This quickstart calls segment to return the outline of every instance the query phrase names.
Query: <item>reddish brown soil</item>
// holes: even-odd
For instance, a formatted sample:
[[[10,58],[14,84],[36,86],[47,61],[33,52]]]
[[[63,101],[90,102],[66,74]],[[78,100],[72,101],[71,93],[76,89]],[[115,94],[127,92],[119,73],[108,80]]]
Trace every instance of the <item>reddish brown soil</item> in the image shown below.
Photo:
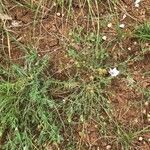
[[[68,43],[73,39],[70,39],[69,32],[73,25],[74,26],[80,25],[86,30],[95,30],[97,23],[88,21],[86,15],[88,11],[87,9],[87,5],[80,6],[74,2],[74,10],[73,19],[67,20],[67,13],[64,9],[64,16],[57,16],[56,11],[61,13],[61,9],[54,6],[50,9],[44,5],[42,11],[42,17],[36,16],[38,21],[33,27],[34,17],[34,13],[29,9],[22,7],[17,6],[10,2],[7,5],[9,13],[14,20],[21,21],[21,26],[11,28],[13,36],[20,42],[25,45],[29,45],[37,51],[40,57],[46,54],[48,54],[52,57],[53,73],[59,79],[66,79],[62,76],[64,76],[69,67],[71,69],[72,60],[69,58],[67,58],[65,50],[64,43]],[[143,94],[139,92],[136,88],[129,87],[125,77],[121,77],[113,81],[111,86],[109,89],[112,94],[109,99],[111,100],[112,105],[115,109],[114,116],[125,128],[131,127],[134,129],[140,129],[148,125],[149,123],[142,109],[145,107],[147,113],[149,113],[149,107],[144,106],[141,110],[141,105],[144,105],[144,98]],[[126,60],[129,55],[133,57],[137,56],[141,50],[140,44],[137,39],[133,39],[131,33],[137,23],[141,23],[150,18],[150,4],[149,0],[143,0],[139,8],[138,9],[134,7],[131,0],[122,0],[120,4],[115,6],[118,13],[118,17],[121,19],[124,13],[127,12],[127,16],[121,23],[125,23],[125,28],[123,32],[128,34],[118,43],[114,43],[108,50],[112,58],[112,62],[120,62]],[[81,145],[85,145],[86,149],[99,150],[104,150],[108,144],[112,144],[112,149],[116,150],[120,148],[119,146],[109,142],[102,139],[99,134],[97,124],[92,122],[84,125],[78,129],[76,129],[77,134],[77,138]],[[133,76],[133,80],[139,84],[143,88],[150,88],[150,78],[143,75],[143,71],[148,71],[150,67],[150,55],[145,53],[145,58],[141,61],[129,62],[129,71]],[[19,48],[16,47],[16,44],[10,41],[11,53],[11,60],[17,63],[20,63],[19,57],[20,58],[24,56],[24,52],[21,52]],[[141,142],[135,139],[132,150],[149,150],[150,148],[147,139],[150,138],[150,135],[142,135],[145,137],[145,141]],[[98,14],[95,7],[95,15],[100,15],[102,19],[109,13],[108,5],[104,1],[99,7],[99,14]],[[109,29],[105,27],[100,30],[110,38],[108,40],[118,37],[116,31],[114,28]],[[117,18],[113,17],[112,20],[113,25],[117,23]],[[5,49],[6,55],[9,52]],[[133,45],[136,40],[137,44]],[[127,49],[131,46],[131,50]],[[121,51],[120,49],[125,49]],[[81,132],[84,130],[84,133]]]

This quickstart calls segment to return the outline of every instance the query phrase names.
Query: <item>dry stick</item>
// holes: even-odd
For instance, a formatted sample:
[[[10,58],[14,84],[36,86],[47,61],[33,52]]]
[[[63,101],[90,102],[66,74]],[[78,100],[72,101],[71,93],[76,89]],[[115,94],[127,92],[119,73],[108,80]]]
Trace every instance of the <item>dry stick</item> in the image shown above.
[[[8,34],[7,32],[7,37],[8,49],[9,58],[11,59],[11,55],[10,46],[10,39],[8,35]]]
[[[11,50],[10,45],[10,39],[8,33],[8,31],[5,25],[6,21],[4,21],[4,30],[6,31],[7,39],[8,51],[9,59],[11,59],[11,51],[10,48]]]
[[[118,3],[119,7],[118,8],[122,11],[129,17],[136,21],[139,21],[137,18],[131,15],[127,12],[125,7],[119,4]]]

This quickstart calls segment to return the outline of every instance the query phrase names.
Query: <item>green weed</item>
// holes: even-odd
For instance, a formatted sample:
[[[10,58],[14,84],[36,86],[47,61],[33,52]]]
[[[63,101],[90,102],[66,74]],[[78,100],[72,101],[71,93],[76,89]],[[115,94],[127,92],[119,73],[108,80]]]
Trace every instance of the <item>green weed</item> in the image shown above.
[[[148,22],[147,22],[142,25],[138,26],[136,30],[135,31],[135,37],[136,37],[143,41],[149,41],[150,39],[150,23]]]

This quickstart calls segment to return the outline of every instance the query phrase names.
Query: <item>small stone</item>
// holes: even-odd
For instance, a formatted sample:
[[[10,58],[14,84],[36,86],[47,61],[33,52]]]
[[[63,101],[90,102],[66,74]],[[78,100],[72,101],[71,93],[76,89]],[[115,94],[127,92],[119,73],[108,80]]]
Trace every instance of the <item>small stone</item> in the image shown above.
[[[136,41],[132,44],[137,45],[137,42]]]
[[[135,7],[137,7],[138,9],[139,5],[138,2],[137,4],[136,2]]]
[[[106,148],[106,150],[110,150],[111,149],[111,145],[107,145]]]
[[[128,50],[131,50],[131,47],[128,47]]]
[[[139,137],[139,141],[142,141],[143,139],[143,137]]]
[[[58,13],[55,14],[58,16],[62,15],[58,12]]]
[[[125,26],[125,24],[120,24],[119,26],[120,28],[124,28]]]
[[[144,109],[142,113],[145,114],[146,114],[146,110]]]
[[[108,37],[104,36],[101,38],[105,41],[107,38]]]
[[[149,43],[146,43],[145,46],[148,47],[149,45]]]
[[[112,23],[108,23],[107,27],[110,28],[112,27]]]
[[[54,6],[58,5],[54,2],[53,5]]]
[[[149,104],[149,102],[147,101],[143,104],[146,106],[150,105]]]

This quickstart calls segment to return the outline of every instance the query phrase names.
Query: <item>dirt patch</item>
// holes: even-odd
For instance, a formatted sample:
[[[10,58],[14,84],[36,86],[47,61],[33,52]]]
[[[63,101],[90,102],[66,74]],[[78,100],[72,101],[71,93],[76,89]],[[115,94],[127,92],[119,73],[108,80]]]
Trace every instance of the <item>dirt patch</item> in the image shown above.
[[[66,8],[62,14],[61,8],[53,6],[49,8],[44,5],[42,11],[43,13],[40,18],[37,13],[36,17],[34,11],[28,8],[17,6],[12,3],[7,4],[9,12],[14,20],[19,22],[19,26],[17,27],[10,26],[11,22],[8,23],[11,33],[15,39],[10,39],[11,60],[16,63],[23,64],[23,57],[27,51],[28,47],[24,47],[19,48],[17,41],[24,45],[29,46],[29,49],[36,50],[40,58],[46,54],[52,58],[50,71],[55,78],[59,80],[66,80],[68,76],[72,76],[75,74],[74,65],[74,61],[66,55],[66,45],[73,42],[69,35],[70,31],[76,27],[81,26],[84,30],[82,31],[95,31],[98,26],[96,18],[98,15],[102,21],[111,10],[106,2],[99,4],[98,8],[93,6],[91,12],[94,14],[95,18],[89,19],[87,15],[89,13],[88,4],[80,4],[73,2],[73,18],[67,18],[68,13]],[[109,98],[115,111],[114,116],[126,129],[131,128],[137,130],[147,126],[149,123],[147,116],[149,113],[149,106],[140,107],[144,105],[144,95],[134,87],[132,87],[132,84],[136,83],[143,89],[148,89],[150,86],[150,78],[143,74],[144,72],[149,71],[150,65],[150,56],[146,53],[141,61],[131,61],[128,66],[133,78],[131,78],[127,81],[123,74],[118,79],[114,79],[109,90],[112,94]],[[142,1],[139,8],[134,8],[132,0],[123,0],[121,3],[116,5],[115,8],[111,3],[110,7],[114,7],[113,9],[118,13],[118,16],[107,20],[100,28],[100,32],[108,37],[106,44],[107,50],[111,57],[110,63],[115,64],[118,62],[124,61],[130,56],[133,58],[137,56],[141,53],[141,43],[136,39],[131,36],[136,25],[149,19],[149,12],[150,5],[149,0]],[[84,124],[76,129],[76,138],[79,143],[79,149],[85,146],[85,149],[105,150],[110,143],[111,145],[111,149],[120,150],[120,145],[115,144],[109,140],[103,139],[99,133],[99,129],[97,124],[94,122],[88,124]],[[133,144],[133,150],[135,145],[137,150],[149,150],[149,145],[148,140],[150,135],[144,135],[146,140],[141,142],[137,138]],[[115,28],[117,23],[121,24],[121,23],[125,24],[125,29],[123,29],[123,37],[119,43],[114,40],[119,34]],[[109,28],[106,24],[112,21],[113,27]],[[76,45],[75,49],[82,49],[82,46]],[[8,54],[8,48],[5,48],[4,50],[7,56]],[[124,13],[127,16],[123,19]],[[115,41],[110,44],[110,40]],[[4,42],[6,46],[9,43]],[[23,51],[19,50],[23,48]]]

